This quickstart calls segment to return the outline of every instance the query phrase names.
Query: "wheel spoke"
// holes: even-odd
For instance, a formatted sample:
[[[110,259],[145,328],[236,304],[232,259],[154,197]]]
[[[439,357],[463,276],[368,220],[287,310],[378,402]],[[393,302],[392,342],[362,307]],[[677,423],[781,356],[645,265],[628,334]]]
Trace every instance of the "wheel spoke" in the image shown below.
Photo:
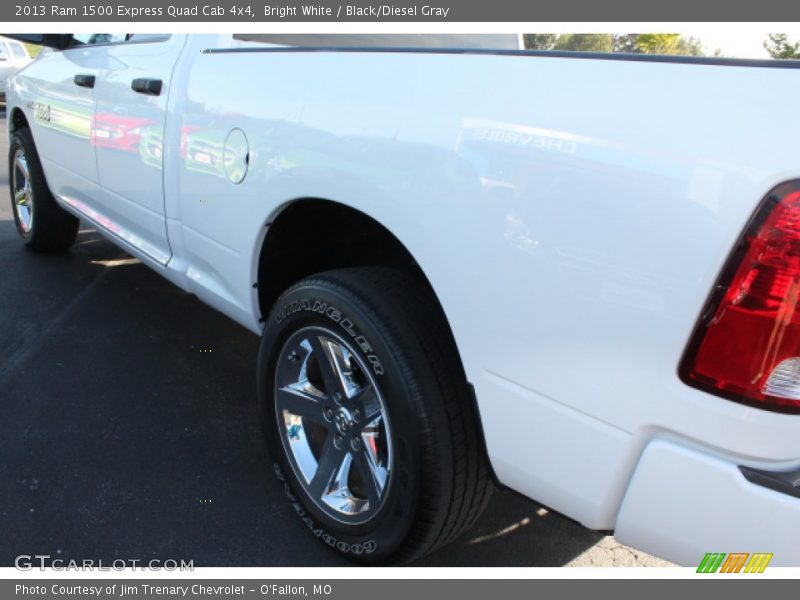
[[[332,486],[335,482],[340,480],[343,463],[347,453],[342,449],[336,448],[334,442],[335,434],[330,432],[321,453],[316,471],[312,479],[309,483],[309,490],[314,498],[320,499],[331,491]],[[346,483],[346,475],[344,480]]]
[[[310,340],[312,348],[317,357],[317,362],[326,387],[326,391],[329,397],[333,397],[337,392],[344,397],[348,397],[348,389],[345,374],[347,368],[344,364],[343,351],[346,352],[339,344],[321,336],[312,336]]]
[[[354,453],[353,461],[362,481],[363,487],[369,502],[370,507],[376,507],[378,504],[385,485],[388,474],[386,470],[377,465],[370,455],[370,452],[365,445],[360,451]]]
[[[380,498],[387,481],[391,467],[391,449],[384,454],[378,451],[383,444],[391,444],[390,440],[382,438],[386,435],[386,430],[382,420],[382,414],[376,417],[361,430],[362,448],[361,452],[365,457],[367,465],[377,490],[377,494]]]
[[[359,405],[362,415],[361,422],[366,426],[382,414],[382,406],[376,390],[372,384],[367,383],[358,390],[353,397],[353,402]]]
[[[308,391],[308,381],[304,381],[288,385],[277,390],[276,402],[279,409],[301,417],[306,418],[318,423],[325,424],[323,399]]]
[[[382,414],[379,414],[372,417],[372,419],[365,422],[361,430],[362,435],[366,437],[366,441],[370,441],[371,443],[375,443],[380,433],[382,422]]]
[[[19,154],[15,161],[15,165],[20,171],[26,181],[29,180],[30,175],[27,160],[24,154]]]

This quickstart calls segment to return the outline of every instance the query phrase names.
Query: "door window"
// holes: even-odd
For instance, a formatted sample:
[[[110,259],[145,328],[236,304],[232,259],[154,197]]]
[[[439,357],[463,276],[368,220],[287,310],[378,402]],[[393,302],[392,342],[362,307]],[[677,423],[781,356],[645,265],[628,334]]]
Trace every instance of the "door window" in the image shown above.
[[[105,44],[123,42],[127,40],[127,34],[107,33],[76,33],[78,34],[73,34],[72,39],[80,45],[88,45]]]

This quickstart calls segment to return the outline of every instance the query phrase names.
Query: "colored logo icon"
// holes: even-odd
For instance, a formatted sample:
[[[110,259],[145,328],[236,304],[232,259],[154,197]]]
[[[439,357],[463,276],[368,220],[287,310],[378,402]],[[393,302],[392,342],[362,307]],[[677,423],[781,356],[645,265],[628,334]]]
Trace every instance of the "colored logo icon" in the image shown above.
[[[763,573],[769,564],[773,556],[773,553],[706,553],[699,565],[696,572],[701,573]]]

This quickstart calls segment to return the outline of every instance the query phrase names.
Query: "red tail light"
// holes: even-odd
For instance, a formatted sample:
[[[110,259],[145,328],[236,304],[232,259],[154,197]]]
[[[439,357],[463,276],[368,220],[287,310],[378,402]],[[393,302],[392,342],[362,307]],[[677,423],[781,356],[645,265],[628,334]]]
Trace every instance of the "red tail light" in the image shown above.
[[[775,187],[764,200],[745,231],[729,260],[695,331],[680,368],[680,376],[685,383],[716,395],[764,409],[790,413],[800,413],[800,182],[795,181]]]

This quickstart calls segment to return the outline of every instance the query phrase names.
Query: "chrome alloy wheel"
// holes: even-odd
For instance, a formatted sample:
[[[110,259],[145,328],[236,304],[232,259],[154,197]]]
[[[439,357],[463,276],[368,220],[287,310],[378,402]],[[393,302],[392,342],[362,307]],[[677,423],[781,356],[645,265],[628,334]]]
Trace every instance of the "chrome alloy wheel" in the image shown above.
[[[33,195],[31,187],[30,172],[28,162],[24,150],[20,147],[14,154],[12,170],[12,178],[14,209],[22,232],[26,234],[30,232],[33,222]]]
[[[316,326],[302,329],[292,335],[284,345],[278,356],[274,389],[276,414],[282,444],[296,477],[317,507],[332,518],[347,524],[358,524],[369,521],[379,510],[389,488],[393,453],[389,419],[380,393],[368,368],[343,339],[328,329]]]

